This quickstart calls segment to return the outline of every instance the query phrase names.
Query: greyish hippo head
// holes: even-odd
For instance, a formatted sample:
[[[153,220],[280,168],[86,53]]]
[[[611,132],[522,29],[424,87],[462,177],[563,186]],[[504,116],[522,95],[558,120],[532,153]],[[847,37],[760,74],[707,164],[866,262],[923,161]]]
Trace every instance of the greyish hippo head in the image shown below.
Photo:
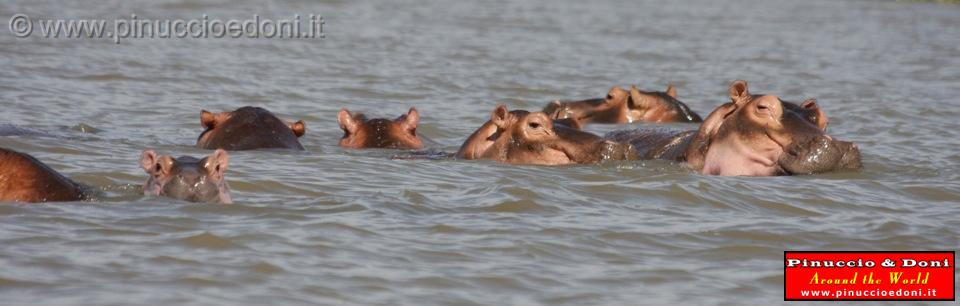
[[[226,151],[218,149],[210,155],[201,159],[187,156],[176,158],[167,155],[159,156],[154,150],[147,150],[142,153],[140,162],[142,167],[150,176],[144,184],[143,189],[145,195],[165,196],[177,199],[196,202],[227,203],[232,203],[228,185],[224,176],[227,169],[229,156]]]

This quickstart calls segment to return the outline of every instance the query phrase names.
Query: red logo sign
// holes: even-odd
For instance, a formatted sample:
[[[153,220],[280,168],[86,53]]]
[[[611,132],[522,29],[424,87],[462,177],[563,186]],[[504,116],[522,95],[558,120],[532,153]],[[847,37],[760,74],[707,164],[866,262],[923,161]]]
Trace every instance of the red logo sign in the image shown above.
[[[860,252],[848,251],[784,251],[784,300],[915,300],[919,301],[946,300],[955,300],[955,283],[956,267],[954,251],[931,251]]]

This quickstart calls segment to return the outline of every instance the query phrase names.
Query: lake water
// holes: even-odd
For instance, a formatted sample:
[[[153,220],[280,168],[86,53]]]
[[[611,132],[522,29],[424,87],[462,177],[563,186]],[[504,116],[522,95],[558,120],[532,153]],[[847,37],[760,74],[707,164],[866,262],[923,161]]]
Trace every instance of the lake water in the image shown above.
[[[960,244],[960,34],[960,5],[879,1],[495,1],[471,3],[448,1],[82,1],[6,0],[0,4],[3,19],[18,13],[47,18],[192,18],[249,19],[253,14],[278,19],[321,14],[325,39],[125,39],[17,39],[4,26],[0,48],[0,129],[28,135],[0,137],[0,146],[32,154],[65,175],[101,191],[95,201],[38,205],[0,204],[0,297],[6,305],[337,304],[788,304],[783,301],[783,250],[956,250]],[[672,162],[646,161],[555,167],[513,166],[484,161],[389,160],[396,150],[340,150],[336,112],[342,107],[392,119],[415,105],[422,115],[419,131],[435,150],[454,151],[500,102],[513,109],[539,110],[549,100],[600,97],[614,84],[660,90],[674,83],[682,100],[703,116],[726,100],[730,82],[744,78],[754,93],[773,93],[793,102],[816,97],[829,116],[832,136],[858,143],[863,153],[863,171],[799,177],[714,177],[693,173]],[[227,175],[236,205],[194,204],[136,194],[146,176],[137,164],[141,151],[150,148],[164,154],[201,156],[210,152],[192,148],[200,131],[199,110],[226,111],[246,105],[264,106],[283,118],[306,120],[305,152],[271,151],[232,152]],[[588,126],[589,131],[600,133],[638,126]]]

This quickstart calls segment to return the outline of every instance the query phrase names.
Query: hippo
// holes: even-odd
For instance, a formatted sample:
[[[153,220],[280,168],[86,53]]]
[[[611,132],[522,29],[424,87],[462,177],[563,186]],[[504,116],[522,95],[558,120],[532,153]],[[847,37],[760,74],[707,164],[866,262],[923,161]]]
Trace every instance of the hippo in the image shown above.
[[[219,203],[232,204],[229,187],[225,179],[224,175],[228,165],[228,153],[221,149],[216,149],[212,154],[201,159],[187,156],[176,158],[169,156],[159,156],[154,150],[144,150],[141,156],[140,163],[145,172],[150,175],[143,187],[143,195],[165,196],[177,199],[198,202]]]
[[[59,173],[30,155],[5,148],[0,148],[0,202],[27,202],[31,203],[44,202],[77,201],[87,199],[82,186]]]
[[[485,123],[466,140],[455,155],[456,158],[472,160],[477,159],[489,159],[504,163],[545,165],[584,164],[595,163],[609,159],[632,159],[633,150],[627,145],[605,140],[598,136],[563,124],[555,124],[544,112],[530,112],[522,110],[508,111],[505,105],[498,105],[491,114],[491,119]]]
[[[259,107],[246,106],[231,112],[212,113],[205,110],[201,110],[201,124],[205,129],[198,138],[196,147],[203,149],[248,150],[264,148],[280,148],[304,150],[298,139],[305,134],[305,124],[302,120],[292,123],[283,121],[267,110]]]
[[[776,95],[750,94],[746,81],[735,81],[729,89],[731,102],[721,105],[708,116],[698,130],[688,131],[665,131],[661,129],[642,129],[610,132],[604,138],[620,142],[632,144],[640,159],[663,159],[685,162],[692,168],[704,174],[730,176],[765,176],[813,174],[846,170],[856,170],[861,168],[859,149],[854,143],[837,140],[826,134],[827,118],[814,99],[807,100],[800,104],[783,101]]]
[[[417,127],[419,119],[419,112],[412,106],[407,113],[392,120],[380,118],[368,119],[361,113],[352,113],[346,108],[341,109],[338,114],[338,122],[344,134],[339,143],[341,147],[358,149],[369,148],[414,149],[423,149],[423,142],[417,134]]]
[[[642,121],[647,122],[702,122],[701,116],[690,110],[687,105],[676,99],[676,90],[671,84],[665,92],[649,91],[641,91],[634,86],[628,91],[616,86],[612,87],[605,98],[566,102],[554,101],[544,107],[543,112],[548,114],[552,119],[560,119],[571,118],[582,124],[593,123],[630,123]]]

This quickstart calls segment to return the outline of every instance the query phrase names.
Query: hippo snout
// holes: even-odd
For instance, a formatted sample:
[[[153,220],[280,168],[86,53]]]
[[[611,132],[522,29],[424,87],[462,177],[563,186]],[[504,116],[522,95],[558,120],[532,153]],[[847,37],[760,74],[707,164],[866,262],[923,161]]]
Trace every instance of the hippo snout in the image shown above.
[[[850,142],[836,140],[827,135],[820,135],[805,141],[797,142],[784,149],[784,153],[779,160],[780,167],[788,174],[812,174],[843,170],[855,170],[861,168],[859,148]]]
[[[860,153],[860,151],[857,145],[851,142],[837,141],[836,144],[840,150],[843,154],[839,165],[839,169],[843,169],[856,170],[862,168]]]
[[[182,171],[180,174],[176,175],[175,179],[164,186],[164,193],[170,197],[192,201],[206,202],[215,200],[219,192],[218,186],[208,181],[207,176],[203,175],[197,171]]]

